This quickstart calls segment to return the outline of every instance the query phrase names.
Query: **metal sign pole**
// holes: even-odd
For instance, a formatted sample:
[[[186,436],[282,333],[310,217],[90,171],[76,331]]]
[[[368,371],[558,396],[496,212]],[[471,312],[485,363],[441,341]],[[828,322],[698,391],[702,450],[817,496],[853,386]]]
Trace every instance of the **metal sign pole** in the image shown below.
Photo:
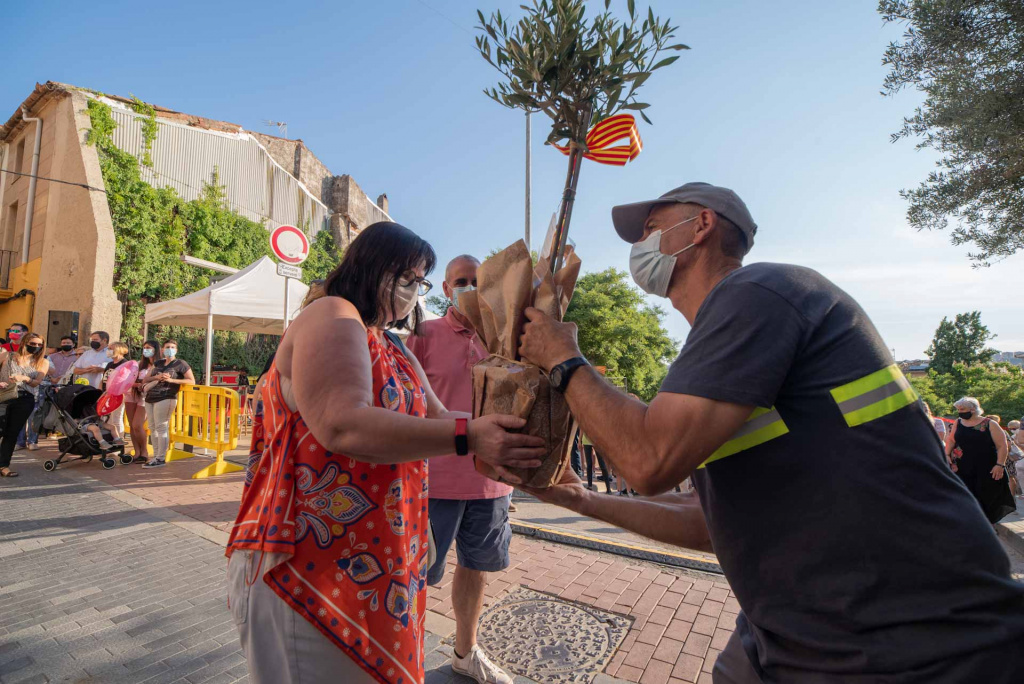
[[[288,276],[284,276],[284,284],[285,289],[284,296],[284,309],[283,328],[282,335],[286,330],[289,323],[290,304],[289,299],[289,282],[290,278]]]

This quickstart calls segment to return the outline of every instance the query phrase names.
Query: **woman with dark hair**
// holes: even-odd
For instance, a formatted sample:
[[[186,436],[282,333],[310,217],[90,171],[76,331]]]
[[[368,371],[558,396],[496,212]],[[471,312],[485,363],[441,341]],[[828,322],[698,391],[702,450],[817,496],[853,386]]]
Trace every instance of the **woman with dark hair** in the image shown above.
[[[404,226],[382,221],[363,230],[346,251],[343,260],[325,282],[324,296],[308,304],[286,331],[263,385],[265,446],[246,489],[229,544],[229,602],[240,633],[252,684],[317,684],[321,682],[412,684],[423,682],[425,582],[430,544],[427,509],[427,458],[458,452],[486,460],[511,482],[519,482],[505,468],[538,466],[543,440],[507,431],[522,428],[526,421],[509,416],[488,416],[470,421],[467,414],[449,413],[433,393],[418,361],[387,327],[406,329],[419,316],[418,298],[431,287],[425,277],[436,264],[432,247]]]
[[[147,382],[147,378],[152,374],[155,364],[160,361],[162,357],[159,342],[155,340],[146,340],[143,345],[142,352],[142,357],[139,362],[139,372],[135,383],[130,391],[125,394],[124,405],[130,428],[130,435],[134,451],[134,463],[140,463],[145,464],[148,460],[147,435],[146,431],[147,413],[142,391]]]
[[[44,356],[45,345],[43,337],[36,333],[26,333],[20,337],[17,351],[0,351],[0,389],[11,391],[16,387],[16,392],[10,392],[13,396],[4,402],[5,421],[0,442],[0,477],[16,477],[18,473],[9,469],[18,436],[34,409],[39,385],[45,378],[49,369],[49,362]]]

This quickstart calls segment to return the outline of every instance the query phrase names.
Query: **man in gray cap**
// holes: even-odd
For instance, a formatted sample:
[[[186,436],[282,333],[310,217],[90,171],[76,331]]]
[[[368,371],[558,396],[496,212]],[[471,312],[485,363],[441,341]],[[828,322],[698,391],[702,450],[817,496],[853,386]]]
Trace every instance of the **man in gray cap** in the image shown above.
[[[540,498],[662,541],[715,552],[739,603],[736,631],[718,658],[712,675],[715,683],[794,682],[1012,682],[1024,671],[1024,633],[1024,585],[1012,581],[1008,558],[971,495],[944,463],[940,444],[920,402],[866,314],[851,297],[815,271],[797,266],[765,263],[741,266],[758,230],[743,201],[732,190],[691,182],[654,200],[616,207],[611,212],[618,235],[631,244],[630,267],[635,282],[648,293],[667,298],[692,326],[682,352],[670,368],[659,393],[648,406],[618,391],[580,356],[574,324],[554,321],[535,309],[528,310],[521,350],[523,357],[549,371],[552,385],[564,393],[582,428],[611,463],[648,500],[595,496],[568,469],[561,485],[533,493]],[[698,496],[664,493],[691,476]]]

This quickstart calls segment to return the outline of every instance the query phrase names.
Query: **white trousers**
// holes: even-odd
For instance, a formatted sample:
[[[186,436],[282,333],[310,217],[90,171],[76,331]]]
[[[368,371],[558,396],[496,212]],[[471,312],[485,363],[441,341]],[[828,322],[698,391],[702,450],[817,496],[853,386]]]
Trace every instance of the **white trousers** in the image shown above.
[[[155,460],[162,461],[166,459],[166,455],[170,445],[169,424],[177,403],[177,398],[153,403],[145,403],[147,418],[153,450],[153,456]]]
[[[276,563],[278,554],[266,554],[259,570],[260,576],[256,576],[260,553],[236,549],[228,562],[228,596],[233,618],[239,633],[242,649],[246,656],[250,684],[376,684],[376,680],[280,598],[264,581],[262,575]]]

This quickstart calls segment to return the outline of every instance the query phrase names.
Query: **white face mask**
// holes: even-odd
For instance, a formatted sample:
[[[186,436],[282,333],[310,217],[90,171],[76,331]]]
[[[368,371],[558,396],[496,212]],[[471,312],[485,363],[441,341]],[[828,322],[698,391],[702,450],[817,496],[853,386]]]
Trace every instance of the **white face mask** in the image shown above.
[[[672,254],[665,254],[660,251],[660,244],[662,235],[679,226],[694,220],[699,216],[694,216],[663,230],[655,231],[647,238],[632,245],[630,257],[630,270],[635,283],[644,291],[649,294],[666,297],[670,281],[678,255],[695,246],[695,242]]]
[[[473,291],[477,288],[471,285],[470,286],[458,287],[452,288],[452,293],[451,300],[456,309],[461,313],[464,313],[463,309],[459,306],[459,296],[461,293]]]
[[[394,302],[395,310],[389,323],[402,320],[410,315],[418,303],[418,293],[420,285],[417,281],[407,286],[403,286],[397,283],[394,292]]]

